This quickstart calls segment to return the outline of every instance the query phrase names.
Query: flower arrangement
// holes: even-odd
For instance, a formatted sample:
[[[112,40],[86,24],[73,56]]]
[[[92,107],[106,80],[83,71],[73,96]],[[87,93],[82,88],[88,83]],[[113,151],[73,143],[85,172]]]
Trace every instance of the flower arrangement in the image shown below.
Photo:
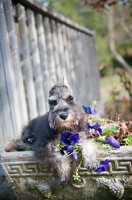
[[[106,150],[109,150],[113,148],[115,149],[119,149],[120,145],[124,144],[126,145],[131,144],[132,146],[132,123],[130,122],[124,123],[126,122],[120,122],[119,119],[119,115],[117,121],[113,121],[108,119],[100,118],[97,116],[97,112],[94,108],[97,103],[96,101],[93,101],[92,106],[82,106],[86,114],[88,114],[86,127],[85,127],[87,135],[87,136],[95,139],[95,141],[99,143],[99,148],[105,147]],[[80,138],[79,133],[65,132],[61,134],[60,144],[57,144],[57,151],[60,151],[61,155],[68,156],[73,156],[73,157],[79,164],[74,175],[73,174],[73,179],[77,181],[81,181],[81,178],[79,174],[79,169],[81,166],[83,162],[83,158],[81,150],[81,148],[79,145],[79,140]],[[108,159],[105,160],[100,162],[95,172],[100,173],[108,169],[109,163]]]
[[[80,138],[79,134],[77,133],[67,132],[65,132],[61,134],[61,140],[59,144],[57,146],[57,151],[59,150],[61,154],[61,155],[70,156],[74,156],[72,157],[76,160],[79,160],[80,162],[78,168],[77,167],[75,175],[73,175],[74,180],[78,180],[79,181],[81,177],[79,176],[78,171],[83,161],[83,158],[81,153],[81,149],[78,143],[78,142]]]

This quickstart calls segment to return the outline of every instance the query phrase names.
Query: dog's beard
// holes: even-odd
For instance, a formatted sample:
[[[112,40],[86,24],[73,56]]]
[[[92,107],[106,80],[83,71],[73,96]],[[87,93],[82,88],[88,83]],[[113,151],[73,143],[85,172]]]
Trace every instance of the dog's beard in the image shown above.
[[[65,131],[71,131],[77,127],[79,123],[80,117],[79,115],[76,115],[72,113],[69,113],[67,118],[68,119],[64,120],[59,117],[59,114],[53,114],[49,115],[49,121],[50,127],[54,129],[54,130],[58,130],[59,132],[62,131],[60,132]]]

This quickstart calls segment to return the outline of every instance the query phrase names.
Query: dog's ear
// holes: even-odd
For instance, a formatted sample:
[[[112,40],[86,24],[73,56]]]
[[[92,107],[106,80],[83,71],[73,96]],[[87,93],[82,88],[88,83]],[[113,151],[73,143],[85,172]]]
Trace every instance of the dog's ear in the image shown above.
[[[65,85],[68,89],[69,90],[72,92],[73,92],[72,89],[69,84],[66,78],[64,77],[63,76],[63,81],[64,87]]]
[[[55,85],[52,78],[50,78],[49,85],[49,90],[51,90],[54,86]]]

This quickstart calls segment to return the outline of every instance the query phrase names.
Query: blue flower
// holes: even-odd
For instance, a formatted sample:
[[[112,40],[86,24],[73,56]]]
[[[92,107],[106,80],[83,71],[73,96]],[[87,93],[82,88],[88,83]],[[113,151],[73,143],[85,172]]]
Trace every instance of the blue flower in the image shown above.
[[[69,146],[72,145],[74,145],[79,141],[80,137],[78,133],[65,132],[61,134],[61,144]]]
[[[86,129],[93,129],[95,125],[95,123],[91,122],[89,122],[86,127],[88,128]]]
[[[109,163],[108,159],[105,160],[100,162],[96,170],[95,171],[99,173],[105,171],[106,171],[107,167],[108,169]]]
[[[86,127],[89,131],[89,129],[94,129],[100,133],[101,136],[102,134],[102,132],[101,125],[97,123],[96,124],[91,122],[87,124]]]
[[[114,147],[115,148],[120,148],[120,144],[119,143],[113,136],[109,136],[107,141],[106,139],[104,142],[104,144],[108,144]]]
[[[94,129],[97,130],[102,136],[102,132],[101,125],[97,123],[94,125]]]
[[[87,106],[82,106],[86,113],[89,114],[95,115],[97,113],[95,109],[91,108],[90,106],[86,107]]]
[[[73,149],[68,146],[64,146],[63,149],[62,147],[60,151],[61,155],[65,155],[65,151],[68,155],[71,155],[71,153],[76,161],[78,158],[77,154],[73,151]]]

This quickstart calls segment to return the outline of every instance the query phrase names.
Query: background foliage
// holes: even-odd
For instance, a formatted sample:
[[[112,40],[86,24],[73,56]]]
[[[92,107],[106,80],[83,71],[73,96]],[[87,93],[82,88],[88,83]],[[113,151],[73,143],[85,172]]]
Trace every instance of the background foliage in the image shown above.
[[[104,114],[115,120],[116,113],[121,114],[121,119],[126,120],[132,119],[132,113],[131,109],[132,103],[132,49],[132,0],[55,0],[37,0],[49,8],[57,12],[86,27],[95,31],[96,33],[95,37],[96,41],[96,45],[98,60],[98,67],[100,71],[101,77],[101,101],[103,101],[105,105],[105,110]],[[119,68],[122,68],[124,71],[124,75],[126,74],[127,79],[123,82],[119,73]],[[126,70],[122,62],[121,62],[116,58],[119,57],[128,65],[129,70]],[[110,32],[110,19],[112,19],[112,28]],[[111,40],[111,35],[114,35],[112,43]],[[114,43],[114,51],[111,50]],[[110,12],[112,14],[110,17]],[[126,87],[128,85],[129,89]]]
[[[46,6],[57,12],[62,14],[76,22],[86,27],[95,31],[96,33],[95,40],[96,38],[98,61],[98,65],[102,76],[106,75],[110,75],[113,73],[113,69],[117,67],[122,66],[116,60],[109,49],[108,38],[109,33],[108,32],[108,22],[107,9],[100,10],[94,9],[89,5],[85,1],[79,0],[56,0],[58,1],[50,0],[40,0],[38,1],[42,3]],[[132,11],[132,2],[131,0],[128,4],[124,5],[120,4],[122,3],[117,3],[116,5],[112,6],[112,9],[114,9],[114,15],[115,41],[117,50],[122,57],[127,61],[130,66],[132,66]]]

